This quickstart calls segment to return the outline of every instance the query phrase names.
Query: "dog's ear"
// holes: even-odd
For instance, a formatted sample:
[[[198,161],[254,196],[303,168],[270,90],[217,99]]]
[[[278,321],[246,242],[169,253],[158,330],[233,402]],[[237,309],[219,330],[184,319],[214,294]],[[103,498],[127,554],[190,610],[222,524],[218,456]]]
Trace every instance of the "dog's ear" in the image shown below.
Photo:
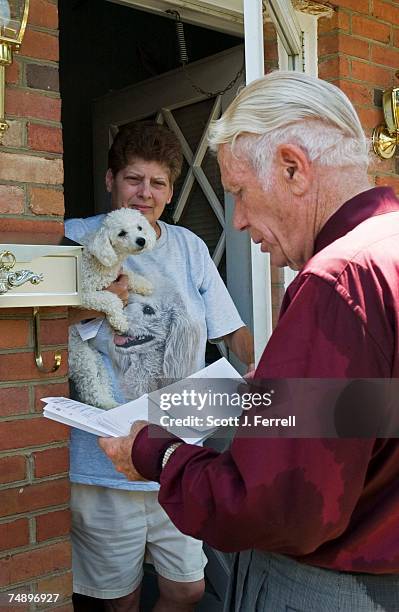
[[[116,264],[118,260],[117,255],[114,250],[108,235],[108,231],[102,227],[94,236],[94,238],[87,243],[87,248],[89,252],[105,266],[110,267]]]
[[[165,346],[165,350],[163,364],[163,376],[168,379],[183,378],[193,373],[196,368],[195,358],[197,354],[200,335],[200,330],[193,320],[189,319],[187,312],[183,304],[178,304],[179,307],[173,307],[171,314],[170,327]]]

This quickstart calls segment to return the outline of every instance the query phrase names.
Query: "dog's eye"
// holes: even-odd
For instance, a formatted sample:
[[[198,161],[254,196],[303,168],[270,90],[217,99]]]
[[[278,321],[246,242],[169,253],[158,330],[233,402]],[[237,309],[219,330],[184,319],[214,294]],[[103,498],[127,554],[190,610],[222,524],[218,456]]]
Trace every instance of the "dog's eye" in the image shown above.
[[[143,313],[147,315],[151,315],[155,314],[155,310],[151,307],[147,305],[143,307]]]
[[[123,237],[127,235],[127,232],[125,230],[121,230],[118,235],[119,237]]]
[[[143,228],[141,226],[137,226],[138,231],[142,231]]]

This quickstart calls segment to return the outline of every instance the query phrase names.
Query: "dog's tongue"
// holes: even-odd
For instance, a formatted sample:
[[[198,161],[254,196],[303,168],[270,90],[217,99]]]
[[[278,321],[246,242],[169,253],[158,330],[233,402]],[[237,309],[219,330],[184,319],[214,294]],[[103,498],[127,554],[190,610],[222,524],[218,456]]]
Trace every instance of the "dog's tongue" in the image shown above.
[[[130,339],[128,336],[124,335],[119,335],[115,334],[114,337],[114,343],[118,346],[122,346]]]

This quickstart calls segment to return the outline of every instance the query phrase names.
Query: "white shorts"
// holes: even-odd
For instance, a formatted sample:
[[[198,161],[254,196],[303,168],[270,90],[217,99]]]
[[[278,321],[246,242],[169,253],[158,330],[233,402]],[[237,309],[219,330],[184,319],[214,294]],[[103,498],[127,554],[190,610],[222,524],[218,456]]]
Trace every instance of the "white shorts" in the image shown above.
[[[173,524],[158,502],[158,491],[129,491],[89,485],[72,484],[71,495],[72,529],[73,588],[74,592],[102,599],[111,599],[124,596],[134,591],[143,579],[143,561],[152,562],[157,573],[167,579],[178,582],[194,582],[202,579],[207,559],[202,549],[202,542],[181,533]]]

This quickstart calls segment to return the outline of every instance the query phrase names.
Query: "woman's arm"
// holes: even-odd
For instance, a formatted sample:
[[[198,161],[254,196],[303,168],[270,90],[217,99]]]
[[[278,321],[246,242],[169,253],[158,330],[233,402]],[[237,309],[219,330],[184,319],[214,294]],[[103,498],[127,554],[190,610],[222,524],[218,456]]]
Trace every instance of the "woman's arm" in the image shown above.
[[[77,308],[68,308],[68,318],[69,326],[80,322],[84,320],[101,317],[104,317],[104,313],[99,311]],[[122,300],[122,302],[126,305],[129,297],[128,286],[128,275],[122,274],[118,276],[118,278],[105,289],[115,294]]]
[[[244,326],[224,336],[223,339],[228,347],[238,358],[241,362],[247,365],[249,370],[253,369],[254,365],[254,343],[252,334],[246,326]]]

